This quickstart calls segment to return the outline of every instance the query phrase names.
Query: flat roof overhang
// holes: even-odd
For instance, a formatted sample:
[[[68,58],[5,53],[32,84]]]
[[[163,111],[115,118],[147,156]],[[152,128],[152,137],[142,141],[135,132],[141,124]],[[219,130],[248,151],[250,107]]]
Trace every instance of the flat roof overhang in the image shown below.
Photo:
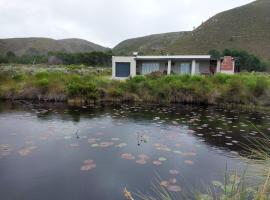
[[[188,59],[192,60],[194,59],[197,60],[210,60],[211,58],[211,56],[209,55],[177,55],[171,56],[167,55],[169,56],[139,56],[135,57],[135,60],[190,60]]]

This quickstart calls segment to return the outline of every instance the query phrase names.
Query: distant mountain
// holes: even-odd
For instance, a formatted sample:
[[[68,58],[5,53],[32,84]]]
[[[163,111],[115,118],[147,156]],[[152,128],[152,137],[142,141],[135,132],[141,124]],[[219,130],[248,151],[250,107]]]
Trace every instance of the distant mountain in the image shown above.
[[[52,52],[56,52],[61,51],[69,53],[85,52],[100,51],[106,51],[110,49],[104,47],[85,40],[79,39],[70,39],[56,40],[48,38],[12,38],[10,39],[0,39],[0,55],[10,51],[14,52],[17,55],[22,55],[26,54],[35,55],[39,54],[44,55],[51,51]]]
[[[158,54],[162,54],[165,49],[172,45],[178,40],[183,38],[188,35],[189,32],[171,32],[173,33],[156,34],[143,37],[140,37],[126,40],[118,44],[113,50],[115,54],[124,55],[128,55],[132,54],[132,52],[136,51],[145,53]]]
[[[266,59],[270,59],[270,0],[258,0],[249,4],[233,9],[218,14],[211,18],[196,29],[190,32],[186,32],[182,35],[182,32],[174,33],[161,34],[159,39],[155,39],[155,35],[127,40],[116,46],[113,50],[116,54],[130,54],[134,51],[138,51],[149,54],[158,54],[161,52],[177,54],[206,54],[209,50],[214,49],[222,51],[226,48],[235,49],[242,49]],[[174,37],[178,34],[183,36],[176,38]],[[158,43],[158,52],[155,48]]]

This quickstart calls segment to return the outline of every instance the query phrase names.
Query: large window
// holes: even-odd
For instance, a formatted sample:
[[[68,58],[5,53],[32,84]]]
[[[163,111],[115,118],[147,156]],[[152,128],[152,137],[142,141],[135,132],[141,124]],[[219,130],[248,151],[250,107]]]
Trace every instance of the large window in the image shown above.
[[[153,72],[159,71],[159,63],[142,63],[142,75],[149,74]]]
[[[181,75],[182,74],[190,74],[191,72],[191,64],[189,63],[181,63],[180,68]]]
[[[124,62],[117,62],[116,65],[116,69],[115,74],[116,72],[116,77],[126,77],[130,76],[130,63]]]

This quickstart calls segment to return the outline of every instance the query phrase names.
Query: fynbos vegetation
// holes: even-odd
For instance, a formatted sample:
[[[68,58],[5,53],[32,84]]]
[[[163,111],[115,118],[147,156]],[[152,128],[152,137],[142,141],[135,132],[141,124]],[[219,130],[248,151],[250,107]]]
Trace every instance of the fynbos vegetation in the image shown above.
[[[0,81],[0,96],[4,99],[22,99],[52,101],[78,101],[83,103],[97,101],[129,101],[131,102],[140,101],[152,103],[180,103],[213,104],[233,104],[260,105],[264,106],[269,105],[270,91],[270,80],[268,74],[245,73],[233,75],[218,74],[214,76],[201,76],[179,75],[164,76],[160,74],[156,73],[146,76],[139,76],[123,81],[112,80],[109,78],[110,70],[99,70],[89,71],[87,67],[70,66],[57,70],[47,69],[31,72],[7,70],[1,72]]]

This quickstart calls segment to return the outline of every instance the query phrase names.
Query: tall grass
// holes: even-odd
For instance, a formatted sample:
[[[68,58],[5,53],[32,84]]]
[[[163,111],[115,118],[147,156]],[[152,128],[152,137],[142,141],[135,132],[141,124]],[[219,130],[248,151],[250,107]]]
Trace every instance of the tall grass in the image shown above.
[[[14,70],[10,68],[0,71],[0,98],[13,99],[59,100],[80,99],[84,101],[136,101],[162,103],[180,103],[213,104],[236,104],[265,106],[270,105],[270,80],[269,75],[265,74],[245,73],[234,75],[217,74],[214,76],[203,76],[177,75],[165,76],[158,74],[153,74],[146,76],[139,76],[123,81],[111,80],[108,71],[103,71],[98,69],[94,71],[87,71],[87,68],[81,66],[77,67],[72,66],[61,69],[53,70],[50,68],[43,68],[37,71],[21,70]]]

